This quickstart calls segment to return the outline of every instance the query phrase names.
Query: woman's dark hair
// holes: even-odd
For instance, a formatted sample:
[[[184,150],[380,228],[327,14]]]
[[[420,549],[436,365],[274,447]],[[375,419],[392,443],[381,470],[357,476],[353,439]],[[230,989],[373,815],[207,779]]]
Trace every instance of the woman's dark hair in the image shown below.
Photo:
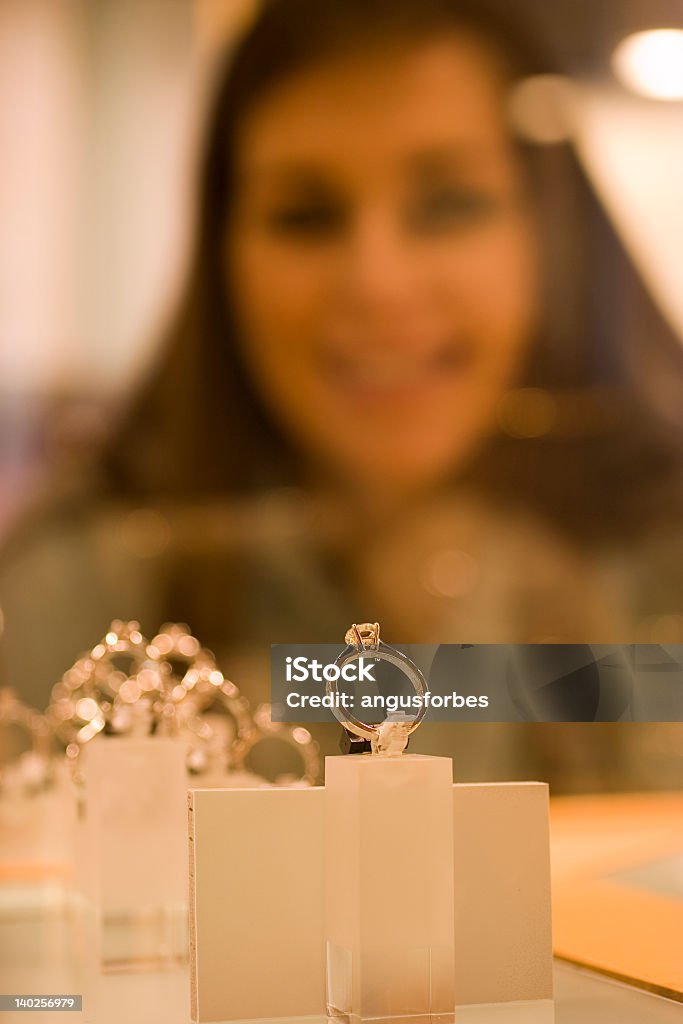
[[[226,59],[209,118],[200,179],[195,249],[186,290],[156,365],[132,403],[104,454],[104,485],[119,497],[154,498],[209,497],[257,490],[271,485],[296,483],[301,461],[261,403],[239,357],[222,255],[225,226],[230,215],[238,131],[251,105],[294,73],[342,54],[403,41],[414,45],[455,32],[472,34],[497,56],[509,80],[553,70],[519,24],[509,21],[509,2],[490,7],[479,0],[265,0],[248,33]],[[659,372],[681,375],[680,348],[652,304],[595,199],[568,146],[538,147],[519,141],[541,224],[544,276],[542,322],[529,359],[524,384],[550,395],[553,421],[540,437],[504,417],[501,429],[463,472],[467,480],[499,502],[521,503],[554,520],[571,534],[597,540],[643,526],[678,473],[680,443],[673,426],[657,415],[642,386],[644,356]],[[524,403],[538,402],[538,391],[519,390],[516,409],[525,424]]]

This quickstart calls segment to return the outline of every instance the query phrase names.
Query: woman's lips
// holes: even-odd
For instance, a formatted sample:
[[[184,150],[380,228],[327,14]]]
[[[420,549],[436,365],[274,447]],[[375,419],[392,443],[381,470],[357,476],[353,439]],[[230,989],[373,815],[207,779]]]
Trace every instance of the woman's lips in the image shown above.
[[[421,396],[461,377],[470,369],[474,361],[474,347],[464,342],[454,342],[426,351],[375,352],[366,348],[350,354],[333,351],[323,353],[322,368],[328,386],[349,398],[361,401],[389,401]]]

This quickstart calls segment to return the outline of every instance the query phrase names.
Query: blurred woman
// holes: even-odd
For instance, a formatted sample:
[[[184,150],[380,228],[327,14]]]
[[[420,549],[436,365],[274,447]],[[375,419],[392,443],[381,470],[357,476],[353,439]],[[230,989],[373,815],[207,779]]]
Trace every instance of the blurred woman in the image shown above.
[[[539,150],[515,137],[508,113],[511,90],[522,77],[549,69],[507,19],[459,0],[269,0],[227,63],[210,116],[199,191],[196,248],[188,286],[162,354],[102,457],[66,483],[54,508],[23,527],[6,557],[3,588],[8,672],[41,703],[61,671],[102,633],[110,617],[136,617],[151,631],[163,620],[187,621],[254,698],[267,696],[267,645],[276,641],[340,641],[349,622],[380,619],[386,636],[400,642],[591,642],[648,639],[648,628],[682,629],[680,576],[661,576],[657,560],[635,555],[654,536],[672,561],[667,521],[678,514],[680,454],[676,438],[644,398],[639,345],[656,349],[667,372],[680,373],[680,352],[641,290],[568,150]],[[623,287],[642,309],[633,340],[616,311]],[[609,285],[599,274],[609,264]]]

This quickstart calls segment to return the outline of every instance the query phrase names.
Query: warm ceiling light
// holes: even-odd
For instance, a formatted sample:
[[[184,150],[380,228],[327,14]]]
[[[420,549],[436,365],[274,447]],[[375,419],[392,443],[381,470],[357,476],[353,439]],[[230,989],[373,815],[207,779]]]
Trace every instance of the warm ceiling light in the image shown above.
[[[659,29],[640,32],[623,39],[614,52],[612,62],[615,73],[626,87],[643,96],[663,100],[683,100],[683,29]]]

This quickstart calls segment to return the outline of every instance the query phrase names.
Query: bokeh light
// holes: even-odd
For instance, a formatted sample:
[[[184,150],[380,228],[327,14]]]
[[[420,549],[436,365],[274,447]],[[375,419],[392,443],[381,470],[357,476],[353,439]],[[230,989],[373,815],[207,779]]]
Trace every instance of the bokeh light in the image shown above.
[[[645,97],[661,100],[683,100],[683,29],[657,29],[640,32],[627,37],[617,46],[612,59],[613,69],[619,80],[630,90]]]

